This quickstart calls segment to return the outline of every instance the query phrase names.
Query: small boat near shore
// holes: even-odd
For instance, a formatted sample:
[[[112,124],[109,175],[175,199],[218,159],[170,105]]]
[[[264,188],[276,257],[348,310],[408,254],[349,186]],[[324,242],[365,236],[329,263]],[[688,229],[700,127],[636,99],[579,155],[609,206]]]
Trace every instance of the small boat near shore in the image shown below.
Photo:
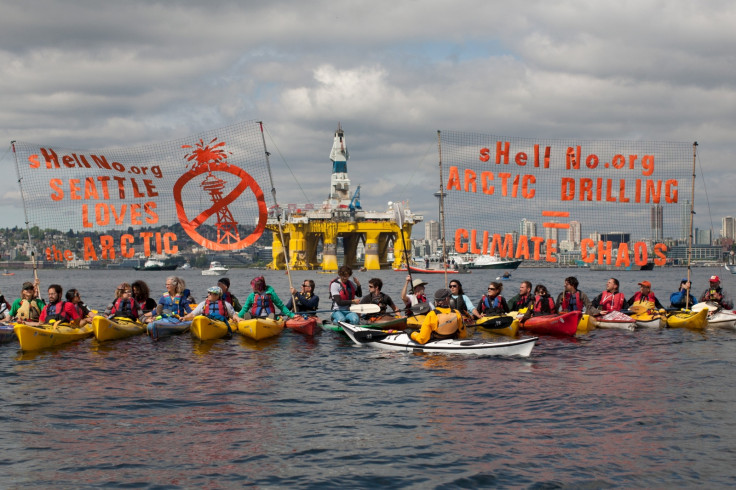
[[[202,271],[202,275],[222,275],[228,272],[229,268],[223,265],[217,261],[212,261],[209,268]]]
[[[163,261],[158,259],[150,258],[145,262],[143,266],[139,267],[135,267],[135,270],[140,271],[168,271],[177,269],[177,264],[167,264]]]

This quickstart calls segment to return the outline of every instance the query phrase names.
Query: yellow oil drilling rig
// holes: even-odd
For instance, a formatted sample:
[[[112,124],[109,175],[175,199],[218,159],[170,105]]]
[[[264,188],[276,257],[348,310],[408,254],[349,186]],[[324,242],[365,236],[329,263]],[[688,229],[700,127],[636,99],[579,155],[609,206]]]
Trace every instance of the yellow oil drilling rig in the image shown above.
[[[381,212],[363,210],[360,204],[360,185],[351,197],[347,166],[348,154],[344,132],[338,124],[330,156],[332,163],[331,188],[329,198],[320,205],[308,204],[299,205],[289,204],[286,208],[270,209],[266,227],[273,232],[272,261],[267,267],[278,270],[285,269],[285,261],[288,256],[290,270],[321,269],[325,271],[334,271],[338,269],[338,245],[342,243],[344,263],[352,267],[362,267],[369,271],[384,268],[400,268],[405,262],[404,243],[409,244],[413,225],[422,221],[424,216],[412,214],[408,208],[401,204],[388,203],[388,210]],[[364,258],[361,266],[358,261],[359,244],[364,246]],[[279,235],[279,217],[284,237],[285,247]],[[394,261],[389,263],[389,252],[392,246]],[[321,262],[318,254],[321,245]],[[403,225],[401,231],[397,220]],[[403,241],[399,234],[404,233]]]

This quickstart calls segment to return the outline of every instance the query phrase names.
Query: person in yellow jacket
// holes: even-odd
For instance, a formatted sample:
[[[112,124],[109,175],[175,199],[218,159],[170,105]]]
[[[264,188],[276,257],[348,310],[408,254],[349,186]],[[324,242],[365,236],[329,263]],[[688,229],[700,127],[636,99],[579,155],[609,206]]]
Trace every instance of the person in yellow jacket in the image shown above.
[[[466,338],[467,334],[460,312],[449,307],[449,301],[451,297],[451,292],[447,289],[440,289],[435,292],[434,298],[435,302],[435,309],[429,312],[426,316],[419,331],[411,333],[410,337],[414,341],[420,344],[425,344],[430,340],[437,340],[453,338]]]

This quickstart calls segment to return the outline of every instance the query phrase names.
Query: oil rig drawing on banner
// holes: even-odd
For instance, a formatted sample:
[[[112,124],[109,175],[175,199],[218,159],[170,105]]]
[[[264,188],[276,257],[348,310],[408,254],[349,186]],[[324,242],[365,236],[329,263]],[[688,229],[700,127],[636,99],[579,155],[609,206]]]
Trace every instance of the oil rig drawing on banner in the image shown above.
[[[290,269],[297,270],[321,269],[325,271],[334,271],[338,269],[338,246],[342,245],[343,264],[368,270],[377,270],[383,268],[399,268],[405,263],[403,243],[410,243],[412,226],[422,221],[424,216],[412,214],[408,207],[388,203],[388,210],[381,212],[363,210],[360,204],[360,185],[351,196],[350,182],[347,169],[348,153],[344,132],[338,124],[330,156],[332,163],[331,185],[329,197],[320,206],[288,204],[286,208],[270,210],[266,226],[273,232],[272,261],[268,267],[272,269],[285,269],[287,255]],[[281,223],[285,245],[279,237],[279,214],[283,214]],[[364,250],[364,257],[361,265],[357,254],[361,244]],[[397,221],[396,210],[403,213],[401,230]],[[389,251],[393,251],[393,262],[389,262]],[[321,247],[321,261],[317,258]],[[405,235],[402,240],[399,233]]]

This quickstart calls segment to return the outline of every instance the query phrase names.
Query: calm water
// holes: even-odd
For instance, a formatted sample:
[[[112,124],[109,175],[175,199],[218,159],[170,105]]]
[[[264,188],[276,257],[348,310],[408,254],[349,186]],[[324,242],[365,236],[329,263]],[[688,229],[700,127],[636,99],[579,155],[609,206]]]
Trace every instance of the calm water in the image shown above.
[[[736,457],[736,391],[733,380],[736,332],[724,330],[697,332],[664,329],[635,331],[598,330],[576,339],[541,338],[530,359],[483,358],[395,353],[352,346],[344,336],[327,331],[311,339],[291,332],[258,344],[239,338],[202,343],[186,335],[153,342],[147,336],[101,344],[90,340],[39,353],[20,354],[17,343],[0,346],[0,487],[48,486],[76,488],[90,486],[161,488],[194,487],[365,487],[466,488],[492,487],[724,487],[736,484],[733,462]],[[80,289],[89,307],[103,307],[121,280],[145,279],[154,291],[163,291],[166,272],[41,271],[42,284],[58,283]],[[521,279],[544,283],[556,296],[566,275],[576,275],[591,298],[600,292],[611,273],[572,269],[519,269],[505,283],[507,298],[516,292]],[[685,269],[616,273],[627,296],[635,292],[638,280],[649,279],[663,303],[685,273]],[[499,271],[457,276],[474,302]],[[693,269],[694,290],[702,291],[710,274],[719,274],[730,293],[736,293],[736,281],[722,269]],[[216,278],[200,276],[200,270],[181,273],[198,299]],[[237,270],[230,274],[235,294],[244,300],[250,279],[262,271]],[[397,300],[405,275],[381,270],[385,291]],[[0,278],[0,290],[14,298],[27,273],[18,271],[15,276]],[[296,272],[292,281],[314,278],[324,302],[330,275]],[[283,272],[265,272],[267,281],[286,297],[288,281]],[[444,283],[443,277],[425,276],[431,292]],[[357,273],[367,290],[368,273]]]

